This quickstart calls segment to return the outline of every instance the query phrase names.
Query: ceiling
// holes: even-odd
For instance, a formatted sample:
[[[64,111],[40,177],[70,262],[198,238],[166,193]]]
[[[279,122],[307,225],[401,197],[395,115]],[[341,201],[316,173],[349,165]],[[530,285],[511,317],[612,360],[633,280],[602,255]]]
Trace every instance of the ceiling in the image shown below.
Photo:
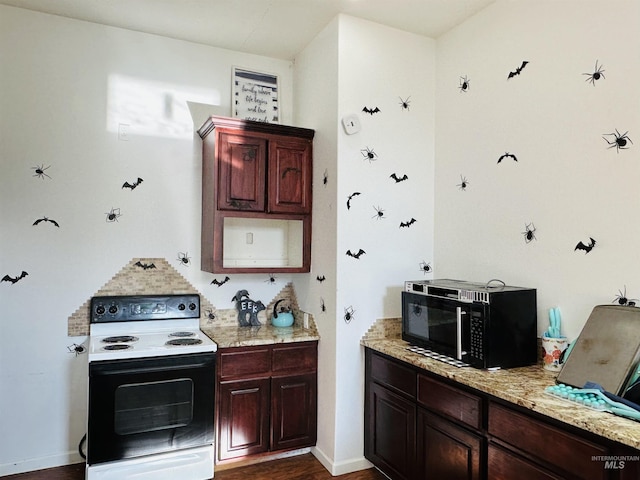
[[[472,16],[496,0],[54,0],[0,0],[3,4],[126,29],[164,36],[212,46],[288,60],[292,60],[339,12],[428,37],[435,38]]]

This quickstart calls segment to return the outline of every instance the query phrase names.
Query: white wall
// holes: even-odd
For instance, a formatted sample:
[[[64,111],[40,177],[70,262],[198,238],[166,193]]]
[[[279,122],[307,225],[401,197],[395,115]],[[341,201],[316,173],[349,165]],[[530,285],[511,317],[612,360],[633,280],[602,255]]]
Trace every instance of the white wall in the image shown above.
[[[419,266],[422,261],[433,262],[433,195],[435,87],[435,42],[430,39],[348,16],[340,16],[339,117],[357,112],[362,125],[361,132],[348,136],[341,130],[338,140],[338,188],[336,206],[338,215],[337,294],[336,308],[337,328],[337,370],[336,465],[344,471],[363,454],[364,361],[363,351],[357,347],[362,336],[377,318],[400,316],[400,294],[404,280],[424,277]],[[374,151],[378,158],[370,163],[360,152],[367,148]],[[356,252],[361,248],[366,252],[357,260],[346,255],[347,249]],[[389,176],[393,173],[409,176],[407,181],[397,183]],[[356,312],[350,323],[344,320],[345,309],[350,307]],[[373,115],[362,112],[363,106],[380,108],[380,112]],[[410,97],[409,110],[402,109],[400,98]],[[354,191],[362,194],[352,199],[350,210],[346,206],[347,199]],[[412,218],[417,220],[409,227],[399,227]],[[378,207],[384,211],[381,220],[376,217]]]
[[[302,304],[307,305],[315,320],[321,337],[318,347],[318,412],[317,445],[313,453],[330,470],[335,455],[336,431],[335,417],[338,406],[336,402],[336,373],[337,365],[335,307],[336,303],[336,260],[337,216],[335,201],[337,189],[337,140],[338,132],[336,127],[338,79],[338,37],[339,25],[336,17],[295,59],[294,94],[296,101],[294,113],[295,121],[315,130],[314,145],[313,175],[314,181],[312,239],[312,262],[310,275],[299,275],[296,281],[298,299]],[[317,277],[325,278],[321,283]],[[326,307],[323,313],[322,304]]]
[[[80,461],[75,449],[85,431],[86,356],[75,357],[66,347],[86,339],[67,337],[67,318],[133,257],[165,257],[218,308],[232,308],[231,298],[238,288],[247,288],[255,298],[271,299],[291,279],[277,274],[275,286],[265,282],[267,275],[236,275],[221,288],[209,284],[215,276],[200,271],[201,142],[194,132],[186,101],[219,105],[215,112],[230,112],[232,65],[279,74],[283,123],[292,123],[292,66],[290,62],[249,55],[9,7],[0,6],[0,216],[0,265],[2,273],[14,276],[25,270],[29,275],[16,284],[0,282],[0,475]],[[130,124],[129,141],[118,141],[118,123]],[[188,252],[193,264],[188,267],[179,266],[178,252]],[[125,181],[134,182],[138,176],[145,181],[133,191],[120,188]],[[42,215],[59,221],[60,229],[48,223],[32,226]],[[105,213],[120,207],[118,222],[107,223]],[[44,166],[50,178],[33,177],[35,166]]]
[[[324,297],[327,314],[314,311],[321,333],[319,403],[328,405],[330,415],[321,414],[316,455],[335,476],[369,466],[363,455],[363,355],[358,341],[376,319],[400,314],[400,289],[405,278],[423,276],[418,267],[422,261],[432,261],[434,126],[434,41],[341,14],[296,59],[296,113],[316,127],[314,204],[313,267],[306,304],[317,305]],[[346,114],[358,114],[363,130],[351,136],[345,134],[340,121]],[[361,151],[369,146],[379,157],[373,162],[364,159]],[[356,252],[361,248],[367,252],[357,260],[344,254],[348,250]],[[396,183],[390,177],[393,172],[410,177],[406,182]],[[379,107],[381,111],[373,116],[362,112],[364,106]],[[335,272],[327,283],[317,284],[315,277]],[[325,170],[329,173],[327,187],[321,186],[318,178]],[[399,96],[411,100],[410,110],[402,110]],[[351,307],[355,313],[350,322],[344,321],[345,309]],[[409,228],[400,228],[400,223],[415,217],[417,221]],[[384,209],[384,218],[376,220],[374,206]],[[346,207],[347,198],[356,191],[361,193],[351,200],[351,210]],[[331,369],[331,376],[326,376],[322,369]]]
[[[634,253],[640,239],[637,211],[639,203],[640,93],[636,85],[640,72],[640,3],[634,0],[596,1],[499,1],[437,40],[436,191],[435,255],[437,276],[483,281],[498,277],[511,284],[538,288],[538,328],[541,333],[548,325],[547,308],[559,305],[565,322],[565,334],[575,339],[595,304],[607,304],[626,286],[628,297],[640,298],[640,257]],[[628,150],[609,149],[602,135],[616,130],[627,133],[633,142]],[[592,85],[582,73],[594,71],[596,59],[603,66],[605,78]],[[590,254],[573,250],[579,241],[588,242],[591,236],[598,242]],[[521,232],[533,221],[537,239],[527,244]],[[529,62],[519,75],[508,80],[506,76],[525,60]],[[463,93],[458,88],[462,75],[470,79],[470,89]],[[498,158],[507,151],[517,155],[517,163],[508,158],[497,165]],[[458,189],[461,174],[470,183],[465,192]]]

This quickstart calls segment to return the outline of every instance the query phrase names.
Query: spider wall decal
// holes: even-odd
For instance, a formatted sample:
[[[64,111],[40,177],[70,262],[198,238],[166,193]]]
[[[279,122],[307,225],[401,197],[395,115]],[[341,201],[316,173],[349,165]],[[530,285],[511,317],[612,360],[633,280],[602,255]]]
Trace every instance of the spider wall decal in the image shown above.
[[[370,218],[382,219],[385,218],[384,215],[384,210],[379,207],[373,206],[373,207],[376,212],[377,213]]]
[[[214,320],[216,319],[216,315],[212,309],[207,309],[206,314],[207,318],[210,320]]]
[[[609,144],[609,148],[616,148],[618,154],[620,149],[629,149],[627,142],[633,143],[628,136],[628,131],[622,134],[615,128],[615,133],[603,134],[603,139]],[[614,140],[611,141],[606,138],[608,136],[613,136]]]
[[[469,183],[466,178],[467,177],[460,176],[461,180],[461,183],[457,184],[460,190],[465,191]]]
[[[533,240],[537,240],[535,233],[536,229],[533,223],[528,223],[530,224],[525,224],[525,231],[520,233],[524,234],[523,235],[526,243],[530,243]]]
[[[590,82],[589,81],[591,82],[594,87],[595,85],[595,81],[606,78],[603,73],[606,70],[602,69],[603,65],[598,66],[598,60],[596,60],[594,71],[593,73],[583,73],[584,76],[585,74],[588,78],[584,81]]]
[[[274,274],[268,274],[268,278],[265,281],[265,283],[274,284],[276,283],[277,277],[276,278]]]
[[[419,265],[420,269],[424,274],[431,273],[432,271],[432,269],[431,264],[424,261],[422,261]]]
[[[353,319],[355,312],[355,311],[352,306],[350,306],[344,309],[344,321],[348,324]]]
[[[377,160],[378,156],[373,149],[368,148],[370,147],[365,147],[365,149],[361,149],[361,155],[362,153],[364,159],[369,161],[370,162]]]
[[[400,102],[399,103],[401,106],[402,110],[409,110],[410,103],[411,103],[409,99],[410,99],[410,96],[403,100],[402,97],[398,97],[400,98]]]
[[[106,217],[105,221],[108,222],[117,222],[119,217],[123,215],[120,212],[120,208],[112,208],[109,212],[105,213]]]
[[[626,288],[626,284],[623,291],[619,290],[618,293],[612,301],[612,303],[618,303],[619,305],[626,306],[635,306],[637,301],[639,300],[635,299],[628,299],[627,297]]]
[[[179,252],[177,260],[183,265],[188,266],[191,264],[191,257],[188,256],[188,252]]]
[[[52,166],[50,165],[46,167],[45,167],[43,163],[41,166],[31,167],[34,171],[33,177],[40,177],[38,178],[44,179],[44,177],[51,179],[49,175],[44,172]]]
[[[79,345],[74,343],[73,345],[67,346],[68,351],[75,354],[75,356],[77,356],[86,352],[86,348],[85,346],[81,344]]]
[[[466,76],[462,77],[461,75],[460,79],[459,88],[460,92],[467,92],[470,88],[470,81]]]

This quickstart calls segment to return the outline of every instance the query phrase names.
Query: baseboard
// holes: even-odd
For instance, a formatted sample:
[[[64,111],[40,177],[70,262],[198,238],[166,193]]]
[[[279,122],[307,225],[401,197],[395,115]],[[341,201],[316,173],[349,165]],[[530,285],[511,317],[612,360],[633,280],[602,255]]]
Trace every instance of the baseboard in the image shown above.
[[[363,457],[355,458],[340,462],[335,462],[330,458],[320,449],[317,447],[312,447],[311,452],[322,465],[334,476],[342,475],[348,473],[368,469],[373,467],[373,464],[371,463]]]
[[[10,475],[27,472],[51,468],[80,463],[84,463],[85,460],[80,456],[78,452],[68,452],[67,454],[63,454],[32,459],[0,465],[0,477]]]
[[[310,453],[311,449],[309,446],[302,448],[276,452],[268,452],[261,454],[256,454],[245,457],[240,457],[233,459],[222,461],[217,461],[215,467],[215,471],[221,471],[270,461],[277,460],[294,456]]]

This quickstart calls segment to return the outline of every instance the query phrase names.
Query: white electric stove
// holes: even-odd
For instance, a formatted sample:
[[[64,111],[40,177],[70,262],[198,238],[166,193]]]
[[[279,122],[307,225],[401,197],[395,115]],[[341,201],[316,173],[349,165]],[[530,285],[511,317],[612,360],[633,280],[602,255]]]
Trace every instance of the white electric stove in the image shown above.
[[[91,320],[88,352],[89,370],[89,392],[86,479],[91,480],[207,480],[213,478],[214,462],[214,428],[215,354],[218,346],[199,329],[200,313],[200,297],[196,294],[179,295],[111,296],[94,297],[91,302]]]

